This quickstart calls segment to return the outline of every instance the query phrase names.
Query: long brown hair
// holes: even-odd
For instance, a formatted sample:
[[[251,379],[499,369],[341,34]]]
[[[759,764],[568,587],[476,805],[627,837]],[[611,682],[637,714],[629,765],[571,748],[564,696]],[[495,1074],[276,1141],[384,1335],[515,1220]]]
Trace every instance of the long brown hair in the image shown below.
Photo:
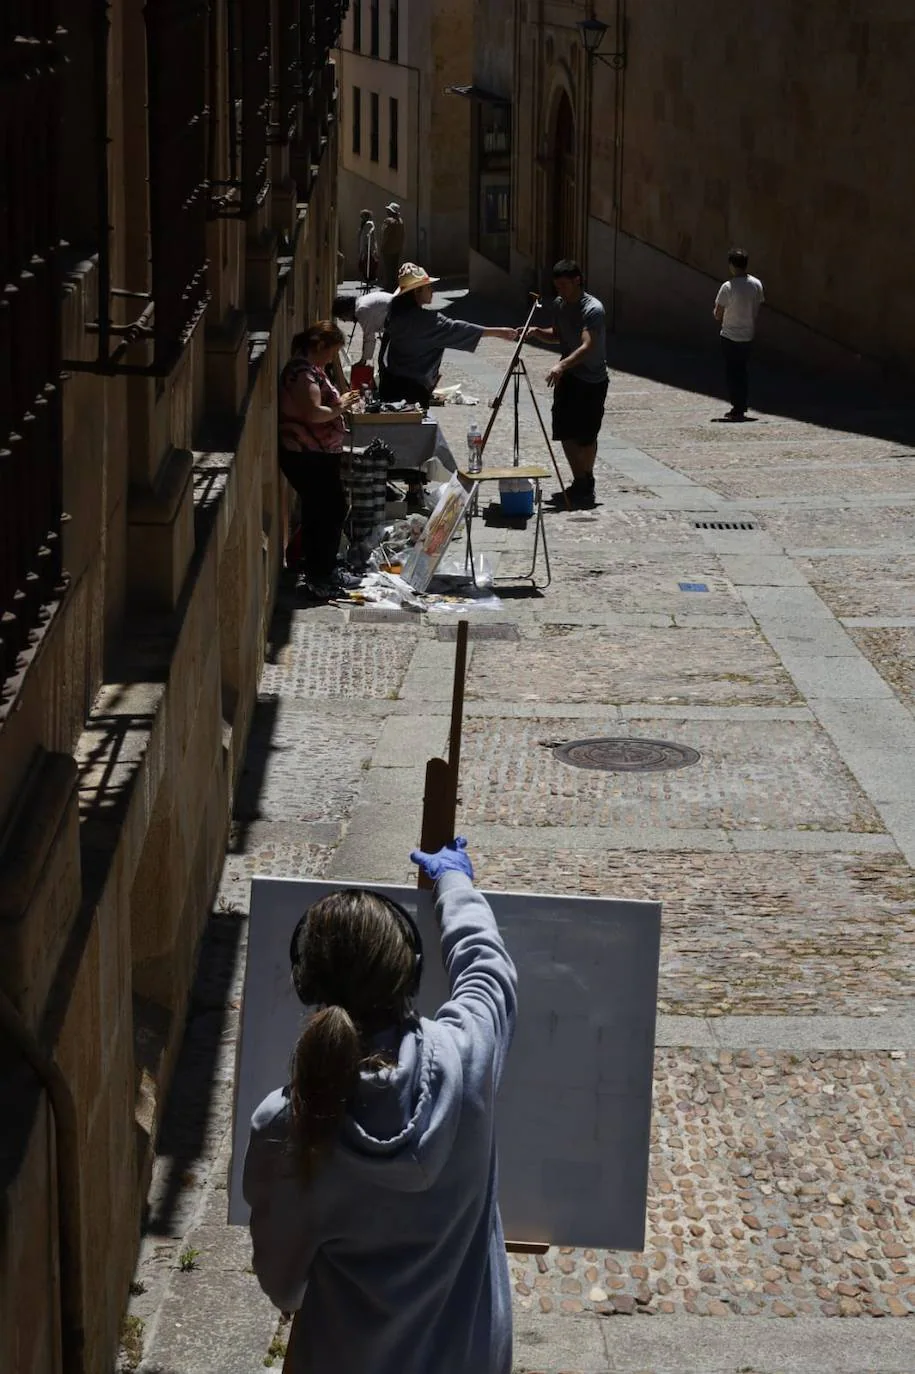
[[[369,891],[353,889],[330,894],[313,905],[301,925],[293,946],[293,978],[301,1000],[320,1007],[307,1021],[293,1052],[290,1091],[293,1125],[293,1144],[304,1178],[310,1180],[333,1146],[358,1083],[360,1070],[381,1068],[385,1060],[371,1051],[370,1041],[379,1031],[400,1025],[409,1014],[416,973],[416,953],[405,922],[382,896]]]

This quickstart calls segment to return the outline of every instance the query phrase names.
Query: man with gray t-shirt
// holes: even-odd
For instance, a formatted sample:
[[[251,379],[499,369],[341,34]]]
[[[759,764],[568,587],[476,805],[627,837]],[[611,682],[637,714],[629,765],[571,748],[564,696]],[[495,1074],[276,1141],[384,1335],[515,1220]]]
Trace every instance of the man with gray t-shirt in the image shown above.
[[[759,279],[748,274],[748,254],[740,249],[732,249],[728,257],[730,277],[719,289],[714,306],[714,316],[720,325],[721,340],[725,363],[727,389],[731,407],[724,418],[733,422],[740,422],[746,419],[748,400],[748,365],[759,310],[764,302],[763,286]]]
[[[572,260],[561,260],[553,268],[553,282],[556,292],[553,327],[529,329],[527,336],[561,344],[561,358],[547,373],[547,383],[553,389],[552,436],[561,443],[574,478],[566,495],[574,509],[586,509],[595,506],[594,468],[608,385],[605,312],[602,303],[584,290],[581,268]]]

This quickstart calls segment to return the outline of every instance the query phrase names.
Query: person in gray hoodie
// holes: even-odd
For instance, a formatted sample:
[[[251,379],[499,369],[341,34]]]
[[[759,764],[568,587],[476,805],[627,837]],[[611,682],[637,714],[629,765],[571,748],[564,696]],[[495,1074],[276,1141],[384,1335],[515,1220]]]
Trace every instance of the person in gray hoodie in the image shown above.
[[[517,977],[489,905],[474,888],[466,842],[461,837],[435,855],[414,851],[411,857],[435,883],[435,901],[451,997],[433,1019],[419,1018],[412,1009],[423,962],[420,936],[407,912],[379,894],[356,889],[334,894],[309,908],[292,938],[293,977],[300,999],[313,1009],[294,1050],[290,1083],[269,1095],[253,1115],[244,1175],[244,1194],[250,1206],[254,1269],[263,1290],[279,1309],[296,1313],[284,1369],[293,1374],[511,1374],[511,1291],[500,1215],[494,1117],[495,1100],[516,1018]]]

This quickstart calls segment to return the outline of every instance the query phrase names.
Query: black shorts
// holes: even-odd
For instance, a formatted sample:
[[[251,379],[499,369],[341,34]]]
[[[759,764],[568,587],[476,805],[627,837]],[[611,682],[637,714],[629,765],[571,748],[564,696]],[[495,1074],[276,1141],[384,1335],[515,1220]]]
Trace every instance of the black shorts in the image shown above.
[[[585,447],[596,442],[602,423],[609,381],[597,382],[586,382],[567,374],[560,378],[554,389],[552,408],[552,439],[559,441],[569,441]]]

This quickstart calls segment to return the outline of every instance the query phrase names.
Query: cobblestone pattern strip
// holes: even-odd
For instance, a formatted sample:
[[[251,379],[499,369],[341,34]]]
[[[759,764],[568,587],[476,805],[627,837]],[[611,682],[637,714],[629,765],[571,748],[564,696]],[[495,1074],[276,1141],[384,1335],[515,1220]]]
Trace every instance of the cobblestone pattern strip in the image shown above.
[[[473,847],[479,884],[489,889],[525,890],[660,901],[663,905],[659,1011],[682,1016],[762,1015],[879,1016],[910,1009],[915,991],[915,875],[898,853],[866,855],[830,854],[784,856],[781,862],[771,854],[737,854],[554,850],[534,856],[527,848],[489,847],[484,836]]]
[[[800,723],[768,722],[754,727],[751,723],[643,719],[623,728],[596,715],[593,721],[470,719],[464,728],[461,823],[472,828],[491,823],[549,826],[601,826],[624,830],[646,826],[684,828],[848,830],[882,831],[878,816],[841,761],[829,738],[818,727]],[[592,773],[570,768],[555,760],[551,744],[617,733],[673,741],[697,749],[703,757],[698,765],[671,773],[649,775]]]
[[[911,616],[915,607],[915,552],[910,556],[885,557],[875,564],[873,560],[847,557],[800,560],[797,565],[835,616]],[[915,486],[915,468],[912,479]]]
[[[871,630],[849,629],[851,637],[903,703],[910,709],[915,709],[915,629],[907,628]]]
[[[513,1257],[510,1268],[520,1308],[576,1315],[589,1310],[606,1315],[642,1310],[662,1314],[884,1317],[915,1316],[915,1112],[910,1065],[904,1055],[839,1053],[801,1056],[761,1051],[707,1053],[674,1049],[657,1053],[647,1244],[641,1255],[555,1248],[544,1257]]]
[[[583,633],[548,624],[542,627],[540,642],[523,642],[507,653],[504,646],[482,643],[477,646],[467,685],[468,697],[498,701],[548,701],[674,705],[793,705],[800,700],[791,680],[761,636],[755,631],[738,629],[644,630],[624,628]]]
[[[265,664],[259,688],[260,698],[283,696],[312,699],[394,698],[406,674],[416,643],[415,631],[407,627],[385,626],[383,633],[366,634],[360,627],[341,626],[337,627],[312,626],[307,623],[295,623],[290,639],[276,648],[271,661]]]

